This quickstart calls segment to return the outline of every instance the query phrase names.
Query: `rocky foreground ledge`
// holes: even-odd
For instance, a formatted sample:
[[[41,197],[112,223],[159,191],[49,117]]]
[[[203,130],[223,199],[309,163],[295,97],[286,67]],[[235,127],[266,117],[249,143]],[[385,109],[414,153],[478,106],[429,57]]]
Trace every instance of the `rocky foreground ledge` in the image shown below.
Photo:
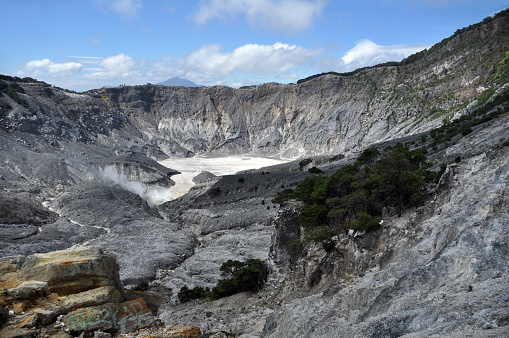
[[[115,255],[104,251],[99,247],[77,247],[65,250],[27,256],[13,256],[0,259],[0,307],[0,337],[8,338],[43,337],[110,337],[114,336],[161,337],[200,337],[201,333],[199,327],[174,325],[168,327],[153,318],[152,311],[156,311],[162,298],[155,294],[123,289],[119,276],[119,268]]]

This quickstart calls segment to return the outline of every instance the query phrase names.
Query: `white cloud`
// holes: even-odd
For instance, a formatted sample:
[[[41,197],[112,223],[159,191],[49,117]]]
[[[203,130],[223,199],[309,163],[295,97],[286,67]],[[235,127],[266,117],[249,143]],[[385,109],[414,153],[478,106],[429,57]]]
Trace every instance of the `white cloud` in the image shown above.
[[[289,33],[300,32],[305,30],[312,26],[313,20],[321,14],[326,2],[325,0],[318,0],[312,1],[300,0],[202,0],[194,17],[195,22],[199,24],[204,24],[213,19],[226,19],[240,14],[244,14],[250,25],[257,28],[270,27],[275,30]]]
[[[210,85],[223,84],[235,87],[273,81],[291,81],[299,78],[299,73],[314,74],[324,71],[335,71],[344,72],[389,61],[397,61],[432,45],[409,45],[381,46],[369,40],[363,40],[339,58],[324,54],[326,48],[311,49],[279,42],[271,45],[246,44],[225,52],[220,45],[206,45],[182,57],[167,56],[156,61],[136,60],[127,54],[120,54],[104,58],[92,56],[67,56],[72,62],[54,63],[48,59],[29,61],[17,75],[34,77],[63,87],[81,90],[101,87],[107,85],[157,83],[176,76],[188,79],[202,85]]]
[[[112,80],[126,78],[133,74],[133,68],[135,67],[135,63],[134,59],[130,55],[120,54],[102,59],[97,65],[98,67],[93,69],[93,73],[83,76],[89,79]]]
[[[366,39],[358,42],[356,46],[348,51],[339,61],[339,65],[338,66],[341,71],[350,71],[359,68],[378,64],[390,61],[399,61],[412,54],[432,46],[431,44],[409,45],[402,45],[382,46]]]
[[[141,0],[94,0],[94,2],[100,9],[105,10],[112,11],[120,15],[128,18],[137,16],[139,12],[140,12],[142,8],[142,4]]]
[[[319,53],[319,50],[312,50],[294,45],[284,44],[279,42],[273,45],[246,44],[237,48],[231,52],[222,53],[220,45],[206,45],[184,57],[182,63],[186,69],[197,71],[212,73],[218,76],[228,75],[238,72],[248,74],[270,74],[286,72],[306,62]]]
[[[80,63],[75,62],[55,63],[46,58],[42,60],[34,60],[27,63],[24,67],[24,69],[17,73],[23,76],[40,77],[68,77],[80,72],[84,66]]]

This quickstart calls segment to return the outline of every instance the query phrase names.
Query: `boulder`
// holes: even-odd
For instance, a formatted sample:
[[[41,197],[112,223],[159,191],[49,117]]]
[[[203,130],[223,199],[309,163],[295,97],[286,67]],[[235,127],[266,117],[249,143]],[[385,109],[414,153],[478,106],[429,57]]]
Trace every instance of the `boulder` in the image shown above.
[[[37,317],[40,324],[44,326],[48,325],[56,321],[58,315],[57,312],[50,308],[46,309],[35,309],[32,311]]]
[[[146,303],[148,307],[153,313],[157,313],[161,304],[164,302],[164,297],[160,294],[152,292],[148,292],[135,290],[131,289],[124,289],[125,300],[127,301],[134,300],[139,298],[143,298]]]
[[[62,318],[62,321],[71,332],[76,333],[87,331],[94,331],[98,330],[107,331],[118,331],[124,333],[133,331],[142,328],[152,326],[155,324],[153,316],[143,299],[137,299],[123,303],[111,303],[93,307],[83,308],[70,313]]]
[[[43,297],[48,295],[48,283],[44,282],[36,281],[27,281],[22,283],[16,287],[11,289],[8,289],[6,293],[3,297],[10,300],[25,300]]]
[[[94,334],[93,338],[110,338],[112,337],[110,333],[99,331],[95,331]]]
[[[42,281],[48,284],[49,292],[54,292],[60,295],[68,295],[93,289],[106,286],[112,286],[121,291],[121,286],[119,276],[119,269],[115,255],[105,252],[99,247],[78,247],[64,250],[40,254],[35,254],[27,257],[19,272],[18,279],[24,281]]]
[[[117,303],[122,302],[123,298],[122,294],[114,287],[110,286],[106,286],[82,292],[77,294],[71,295],[65,298],[58,303],[56,312],[60,314],[66,314],[71,311],[81,308],[94,306],[101,305],[107,303]]]

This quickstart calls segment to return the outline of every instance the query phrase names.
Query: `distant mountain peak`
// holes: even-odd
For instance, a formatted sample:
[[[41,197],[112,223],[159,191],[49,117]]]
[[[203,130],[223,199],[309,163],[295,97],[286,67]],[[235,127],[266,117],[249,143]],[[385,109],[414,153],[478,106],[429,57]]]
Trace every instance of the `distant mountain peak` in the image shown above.
[[[200,87],[200,86],[193,82],[189,80],[180,78],[181,77],[173,77],[169,79],[160,83],[155,84],[158,85],[173,86],[190,87]]]

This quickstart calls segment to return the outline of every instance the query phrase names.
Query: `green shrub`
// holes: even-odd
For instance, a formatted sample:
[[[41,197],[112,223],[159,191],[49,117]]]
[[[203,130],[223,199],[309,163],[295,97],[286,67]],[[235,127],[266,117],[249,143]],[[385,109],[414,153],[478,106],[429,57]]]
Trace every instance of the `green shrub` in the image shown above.
[[[190,301],[195,299],[199,299],[204,298],[210,293],[210,289],[197,286],[190,290],[187,286],[183,286],[180,290],[177,296],[180,302],[182,303]]]
[[[272,200],[273,203],[282,205],[283,204],[290,199],[292,199],[294,196],[294,190],[292,189],[285,189],[285,190],[277,192],[275,197]],[[284,188],[284,186],[281,187]]]
[[[315,174],[322,174],[323,172],[322,170],[316,167],[312,167],[308,169],[308,172]]]
[[[302,210],[299,219],[299,224],[304,227],[314,227],[319,226],[325,223],[327,219],[328,210],[325,205],[320,205],[314,204],[309,206]]]
[[[232,295],[237,293],[246,291],[257,292],[264,286],[268,276],[268,267],[265,262],[257,259],[250,259],[244,262],[233,260],[229,260],[220,267],[221,274],[224,278],[218,281],[215,287],[211,290],[207,288],[197,287],[190,289],[186,286],[181,288],[177,296],[181,303],[196,299],[205,298],[208,300],[214,300]]]
[[[336,233],[328,227],[326,226],[320,226],[307,234],[306,237],[309,240],[321,243],[326,251],[329,252],[333,250],[335,246],[334,241],[333,243],[332,237],[336,235]]]
[[[243,184],[245,181],[246,180],[242,177],[239,177],[238,180],[239,183]]]
[[[368,148],[363,151],[359,156],[358,160],[363,164],[373,164],[375,161],[380,155],[380,151],[376,148]]]
[[[353,229],[364,231],[368,230],[377,229],[378,228],[380,224],[381,218],[380,216],[372,216],[365,212],[359,212],[355,217],[356,220],[351,223],[350,228]]]
[[[140,282],[139,284],[132,288],[133,290],[138,291],[146,291],[148,288],[149,284],[146,282]]]

